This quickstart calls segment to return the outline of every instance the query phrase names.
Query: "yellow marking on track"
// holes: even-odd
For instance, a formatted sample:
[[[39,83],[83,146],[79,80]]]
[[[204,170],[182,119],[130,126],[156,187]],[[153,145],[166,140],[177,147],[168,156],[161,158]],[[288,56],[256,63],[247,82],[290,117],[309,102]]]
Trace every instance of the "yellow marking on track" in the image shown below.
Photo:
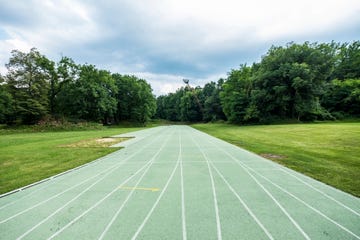
[[[160,190],[159,188],[152,188],[136,187],[119,187],[120,189],[131,190],[140,190],[149,191],[156,192]]]

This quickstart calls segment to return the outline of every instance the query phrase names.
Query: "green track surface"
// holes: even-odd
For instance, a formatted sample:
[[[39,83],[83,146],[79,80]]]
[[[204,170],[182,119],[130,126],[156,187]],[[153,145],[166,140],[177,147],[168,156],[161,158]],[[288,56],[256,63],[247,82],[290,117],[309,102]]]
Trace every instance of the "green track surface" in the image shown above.
[[[0,198],[0,239],[360,239],[360,199],[343,192],[232,145],[186,126],[169,126],[148,129],[124,135],[136,137],[123,143],[124,148],[84,166],[33,186]]]

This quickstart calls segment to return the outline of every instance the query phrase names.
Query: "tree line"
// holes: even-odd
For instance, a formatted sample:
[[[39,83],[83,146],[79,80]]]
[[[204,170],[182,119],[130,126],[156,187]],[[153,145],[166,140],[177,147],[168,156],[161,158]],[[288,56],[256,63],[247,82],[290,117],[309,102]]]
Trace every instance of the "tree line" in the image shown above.
[[[306,42],[302,44],[289,43],[285,46],[272,46],[264,56],[259,63],[255,63],[250,66],[243,64],[237,69],[231,69],[226,79],[221,79],[217,82],[207,83],[203,88],[199,87],[192,88],[188,85],[180,88],[176,92],[157,97],[156,117],[174,121],[206,121],[227,120],[233,123],[264,123],[288,119],[295,119],[299,121],[326,120],[360,116],[360,41],[355,41],[351,43],[312,43]]]
[[[86,121],[101,122],[105,124],[129,121],[144,123],[153,117],[175,121],[192,122],[226,120],[233,123],[264,123],[287,119],[296,119],[300,121],[335,119],[360,116],[360,40],[349,43],[306,43],[300,44],[290,43],[285,46],[272,46],[258,64],[254,63],[250,66],[243,64],[237,69],[232,69],[228,74],[227,78],[208,83],[203,87],[191,87],[187,82],[175,92],[155,98],[150,85],[146,81],[135,76],[123,75],[96,68],[90,64],[76,64],[70,57],[63,57],[57,62],[52,61],[34,48],[27,53],[16,50],[12,51],[9,61],[6,65],[8,71],[5,76],[0,76],[0,123],[15,124],[33,124],[45,119],[65,119],[73,121]]]
[[[37,49],[33,48],[27,53],[16,50],[12,50],[9,62],[5,65],[8,71],[5,76],[0,76],[0,123],[15,124],[33,124],[45,119],[65,119],[73,121],[86,121],[101,122],[105,124],[129,121],[144,123],[152,117],[156,110],[156,100],[150,85],[145,80],[132,76],[119,74],[100,69],[90,64],[76,64],[70,57],[62,57],[60,61],[56,63],[40,53]]]

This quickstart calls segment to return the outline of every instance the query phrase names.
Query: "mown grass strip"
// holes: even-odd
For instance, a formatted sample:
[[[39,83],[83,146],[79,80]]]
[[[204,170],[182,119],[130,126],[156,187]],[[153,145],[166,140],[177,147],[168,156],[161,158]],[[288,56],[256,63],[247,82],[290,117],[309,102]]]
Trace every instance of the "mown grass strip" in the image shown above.
[[[360,123],[314,123],[312,124],[296,124],[253,126],[242,126],[227,124],[196,124],[191,126],[197,129],[263,156],[302,173],[354,195],[360,197]]]
[[[116,139],[111,142],[102,137],[110,136],[138,130],[142,128],[104,128],[100,130],[50,132],[40,132],[30,133],[21,131],[8,133],[6,132],[0,132],[0,194],[19,188],[81,165],[118,150],[119,149],[107,147],[125,139]]]

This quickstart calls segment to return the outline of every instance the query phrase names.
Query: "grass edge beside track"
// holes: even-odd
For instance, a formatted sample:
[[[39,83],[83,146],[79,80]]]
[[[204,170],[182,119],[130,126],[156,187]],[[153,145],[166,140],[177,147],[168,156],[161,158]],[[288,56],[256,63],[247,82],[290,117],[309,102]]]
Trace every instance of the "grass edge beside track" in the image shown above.
[[[2,133],[0,140],[0,194],[4,194],[30,185],[44,180],[56,175],[84,165],[118,150],[120,148],[111,148],[102,146],[96,147],[66,147],[65,145],[83,141],[136,131],[145,128],[107,128],[99,130],[40,132],[11,132],[10,134]]]
[[[194,128],[250,151],[299,172],[358,197],[360,197],[360,144],[360,122],[355,123],[332,123],[298,124],[268,125],[260,126],[243,126],[227,124],[195,124],[191,126]]]

